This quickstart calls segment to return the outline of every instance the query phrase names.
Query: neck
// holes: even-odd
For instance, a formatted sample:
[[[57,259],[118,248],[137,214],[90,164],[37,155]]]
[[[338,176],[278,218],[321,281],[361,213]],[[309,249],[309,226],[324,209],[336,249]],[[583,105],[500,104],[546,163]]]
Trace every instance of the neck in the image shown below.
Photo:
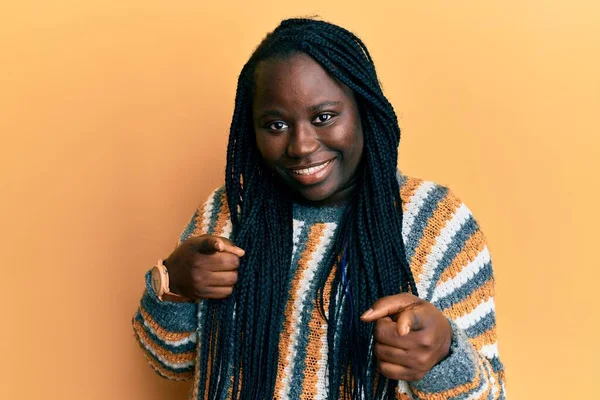
[[[357,173],[350,180],[331,196],[325,199],[317,201],[310,201],[301,196],[297,195],[294,196],[294,201],[301,205],[311,207],[337,207],[346,205],[350,203],[356,191],[358,184]]]

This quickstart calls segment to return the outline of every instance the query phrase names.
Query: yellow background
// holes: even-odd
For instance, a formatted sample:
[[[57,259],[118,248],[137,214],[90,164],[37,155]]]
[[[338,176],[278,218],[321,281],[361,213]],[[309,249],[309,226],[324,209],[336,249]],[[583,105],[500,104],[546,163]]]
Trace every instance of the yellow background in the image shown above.
[[[0,5],[0,152],[2,307],[0,349],[0,399],[185,399],[188,385],[164,381],[152,373],[133,339],[130,322],[142,289],[142,275],[158,258],[167,256],[194,207],[222,181],[226,142],[238,72],[255,46],[283,17],[316,14],[357,32],[372,50],[384,89],[397,110],[403,134],[400,153],[403,172],[449,185],[469,205],[487,233],[496,271],[500,353],[507,370],[509,399],[578,399],[594,397],[599,374],[598,263],[600,121],[600,5],[595,1],[302,1],[239,1],[165,0],[15,1]]]

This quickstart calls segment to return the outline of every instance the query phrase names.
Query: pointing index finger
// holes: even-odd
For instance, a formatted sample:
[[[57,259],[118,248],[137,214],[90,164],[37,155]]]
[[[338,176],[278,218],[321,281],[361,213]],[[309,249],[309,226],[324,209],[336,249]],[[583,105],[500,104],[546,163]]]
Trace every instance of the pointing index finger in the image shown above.
[[[220,241],[221,245],[219,247],[218,251],[223,252],[228,252],[238,256],[239,257],[243,257],[245,253],[246,252],[242,249],[236,246],[231,243]]]
[[[420,303],[421,299],[411,294],[405,293],[389,296],[380,299],[374,303],[372,307],[363,314],[360,318],[365,322],[371,322],[387,316],[393,316],[402,312],[408,308],[412,308]]]
[[[200,243],[198,250],[200,253],[210,255],[219,252],[227,252],[235,255],[241,257],[245,254],[244,250],[234,245],[232,242],[225,238],[214,236],[209,236],[204,238]]]

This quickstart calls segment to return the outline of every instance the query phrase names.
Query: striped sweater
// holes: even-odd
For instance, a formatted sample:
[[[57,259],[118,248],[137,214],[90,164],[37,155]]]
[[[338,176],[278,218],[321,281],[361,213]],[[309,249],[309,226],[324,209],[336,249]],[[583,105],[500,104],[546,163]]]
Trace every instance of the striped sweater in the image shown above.
[[[504,367],[499,359],[495,325],[494,296],[494,281],[490,257],[484,236],[468,208],[448,189],[434,183],[399,175],[404,214],[403,223],[403,237],[409,262],[417,285],[419,296],[435,305],[449,319],[453,332],[450,355],[429,371],[420,381],[398,383],[396,399],[505,399]],[[274,397],[278,399],[324,399],[326,395],[327,325],[315,305],[317,292],[313,278],[318,269],[327,267],[323,261],[327,259],[342,212],[342,208],[328,207],[317,208],[295,205],[293,225],[293,256],[291,268],[295,271],[287,304],[283,329],[280,337],[278,374]],[[204,367],[197,362],[202,342],[200,322],[205,306],[203,301],[192,303],[159,302],[152,290],[148,272],[145,291],[133,320],[134,333],[148,361],[158,374],[168,379],[193,380],[190,398],[197,399],[199,372]],[[180,236],[180,243],[192,235],[211,234],[227,237],[232,233],[224,187],[216,190],[196,212]]]

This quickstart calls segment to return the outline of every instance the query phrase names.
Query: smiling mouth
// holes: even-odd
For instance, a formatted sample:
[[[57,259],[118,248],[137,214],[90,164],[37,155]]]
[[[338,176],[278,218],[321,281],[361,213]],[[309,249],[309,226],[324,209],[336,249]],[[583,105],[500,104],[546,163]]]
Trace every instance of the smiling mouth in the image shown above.
[[[333,160],[329,160],[321,164],[307,168],[301,169],[290,169],[290,170],[293,174],[307,176],[315,174],[327,167]]]

